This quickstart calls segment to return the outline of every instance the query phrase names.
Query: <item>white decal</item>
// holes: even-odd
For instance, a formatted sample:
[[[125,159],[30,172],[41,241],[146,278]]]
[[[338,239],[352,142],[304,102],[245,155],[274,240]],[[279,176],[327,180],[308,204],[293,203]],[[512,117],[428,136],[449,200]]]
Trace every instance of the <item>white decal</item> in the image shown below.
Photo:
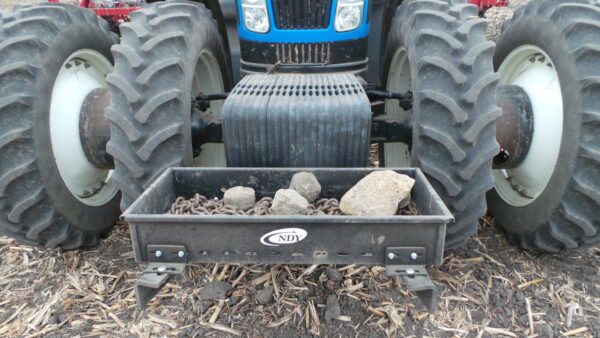
[[[286,229],[281,229],[270,232],[262,236],[260,240],[261,243],[267,246],[277,246],[297,243],[301,241],[307,237],[307,233],[305,230],[298,228],[284,228]]]

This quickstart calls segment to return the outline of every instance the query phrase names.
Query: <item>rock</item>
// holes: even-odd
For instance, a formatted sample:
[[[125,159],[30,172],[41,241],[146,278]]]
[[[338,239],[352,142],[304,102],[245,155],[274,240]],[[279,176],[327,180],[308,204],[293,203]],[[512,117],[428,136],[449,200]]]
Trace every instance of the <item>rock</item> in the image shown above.
[[[187,328],[186,328],[180,332],[179,331],[178,337],[184,338],[187,337],[191,337],[198,334],[198,332],[196,332],[197,329],[193,327],[189,327]],[[203,335],[199,335],[200,338]]]
[[[319,196],[321,192],[321,186],[314,174],[306,172],[299,172],[294,175],[291,180],[289,188],[296,191],[311,203],[315,201]]]
[[[224,194],[223,202],[227,205],[233,206],[241,210],[246,211],[250,209],[255,206],[256,202],[256,198],[254,189],[240,186],[236,186],[227,190]]]
[[[203,313],[209,309],[213,305],[213,301],[211,300],[202,300],[200,303],[200,312]]]
[[[328,296],[326,305],[325,318],[326,322],[330,322],[334,319],[338,318],[341,314],[341,309],[337,299],[337,295],[332,295]]]
[[[309,298],[310,294],[310,292],[308,288],[304,288],[298,297],[299,300],[301,301],[305,301]]]
[[[265,287],[256,294],[255,298],[259,304],[264,305],[271,303],[273,300],[273,288],[269,286]]]
[[[302,196],[294,190],[288,189],[281,189],[276,192],[271,208],[274,213],[280,215],[304,215],[308,213],[309,202]]]
[[[328,279],[333,281],[338,282],[342,281],[343,277],[340,272],[336,269],[329,267],[327,267],[325,271],[325,273]]]
[[[61,323],[67,320],[68,318],[67,314],[64,312],[62,312],[58,314],[58,321]]]
[[[549,324],[545,323],[538,323],[540,324],[535,324],[535,333],[540,337],[549,338],[553,338],[554,334],[552,327]]]
[[[384,171],[375,171],[362,179],[343,196],[340,202],[340,209],[346,214],[351,215],[374,216],[389,216],[397,214],[400,202],[409,196],[415,182],[413,178],[388,170]]]
[[[49,316],[48,321],[48,325],[54,325],[59,323],[59,321],[58,317],[54,314],[53,314]]]
[[[525,299],[525,297],[522,291],[518,290],[517,290],[514,296],[517,301],[524,301]]]
[[[411,196],[410,194],[400,201],[399,206],[398,208],[401,209],[405,208],[409,206],[411,202]]]
[[[238,304],[240,302],[241,298],[236,296],[233,296],[229,298],[228,301],[229,306],[232,306]]]
[[[201,300],[221,300],[227,298],[227,294],[232,288],[230,284],[226,282],[208,282],[205,286],[200,292],[200,296]]]

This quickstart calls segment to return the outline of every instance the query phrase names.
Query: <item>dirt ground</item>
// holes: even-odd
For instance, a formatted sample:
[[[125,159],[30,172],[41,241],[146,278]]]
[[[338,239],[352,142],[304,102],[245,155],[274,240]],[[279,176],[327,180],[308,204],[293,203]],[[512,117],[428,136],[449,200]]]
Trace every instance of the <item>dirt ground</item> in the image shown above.
[[[399,280],[386,277],[381,267],[337,266],[341,281],[329,276],[325,266],[261,266],[197,265],[189,267],[184,276],[172,280],[143,313],[136,308],[133,286],[141,268],[134,262],[127,226],[119,224],[109,237],[94,249],[66,252],[55,250],[46,252],[20,245],[9,239],[0,239],[0,336],[14,337],[59,336],[224,336],[275,337],[320,335],[325,337],[378,336],[488,337],[502,335],[510,337],[556,337],[561,336],[600,337],[600,248],[568,252],[558,255],[545,255],[523,251],[508,244],[489,220],[483,220],[479,235],[464,248],[447,251],[443,266],[429,270],[441,293],[436,314],[427,314]],[[226,281],[233,288],[224,301],[204,300],[203,288],[212,281]],[[335,295],[341,307],[341,316],[331,322],[324,320],[328,295]],[[256,293],[268,286],[273,289],[273,301],[265,305],[258,305]]]
[[[441,292],[437,313],[425,313],[413,295],[408,292],[399,279],[386,277],[382,267],[334,266],[335,271],[325,266],[203,265],[190,266],[184,275],[171,281],[143,313],[136,308],[133,286],[142,268],[134,261],[127,225],[118,224],[112,233],[96,247],[79,251],[42,250],[20,245],[8,238],[0,237],[0,337],[129,336],[172,336],[213,337],[230,336],[263,337],[312,336],[337,337],[406,336],[421,337],[556,337],[561,336],[600,337],[600,248],[594,248],[552,255],[527,252],[507,243],[490,218],[481,220],[479,233],[466,247],[448,251],[442,267],[430,269],[430,273]],[[217,281],[226,282],[231,289],[223,300],[206,300],[207,285],[215,286]],[[332,295],[339,302],[341,315],[329,322],[324,318],[336,306],[327,298]],[[496,24],[511,12],[492,10]],[[272,301],[262,305],[256,302],[272,289]],[[0,7],[22,1],[0,0]]]

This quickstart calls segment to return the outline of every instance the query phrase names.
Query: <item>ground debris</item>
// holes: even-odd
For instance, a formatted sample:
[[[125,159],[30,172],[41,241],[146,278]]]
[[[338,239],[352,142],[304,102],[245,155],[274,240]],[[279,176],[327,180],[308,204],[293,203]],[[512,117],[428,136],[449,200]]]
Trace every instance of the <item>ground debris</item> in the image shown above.
[[[388,277],[382,266],[340,265],[238,265],[220,264],[190,265],[182,277],[169,282],[143,313],[136,309],[133,287],[141,267],[132,259],[128,226],[117,225],[111,235],[92,250],[67,251],[54,250],[44,251],[19,245],[12,240],[0,237],[0,282],[0,336],[90,336],[178,336],[302,336],[308,334],[326,336],[467,336],[481,334],[485,337],[498,328],[519,336],[557,337],[565,334],[580,337],[600,337],[600,257],[598,250],[592,249],[555,255],[535,255],[507,244],[502,234],[494,228],[492,219],[484,219],[477,238],[471,239],[466,247],[447,251],[443,266],[429,271],[441,292],[436,314],[428,314],[398,278]],[[272,301],[261,304],[254,297],[270,289]],[[216,285],[223,286],[215,297],[206,297],[205,292]],[[331,316],[331,300],[336,297],[340,311]]]

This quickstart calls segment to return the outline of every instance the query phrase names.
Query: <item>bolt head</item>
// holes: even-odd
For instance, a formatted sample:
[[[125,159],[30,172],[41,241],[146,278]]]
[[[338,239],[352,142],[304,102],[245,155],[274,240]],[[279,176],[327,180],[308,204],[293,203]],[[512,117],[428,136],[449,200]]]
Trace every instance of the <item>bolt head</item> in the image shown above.
[[[155,252],[155,256],[158,258],[162,256],[162,251],[158,250]]]
[[[389,254],[388,252],[388,258],[392,260],[393,259],[396,257],[395,254],[390,252]]]
[[[406,273],[410,275],[413,275],[415,273],[414,269],[406,269]]]
[[[185,252],[183,251],[179,251],[178,253],[178,257],[181,258],[183,258],[185,256]]]
[[[157,268],[157,271],[160,272],[164,272],[166,271],[166,267],[165,266],[161,266]]]
[[[410,256],[412,260],[416,260],[418,258],[418,254],[414,252],[410,254]]]

